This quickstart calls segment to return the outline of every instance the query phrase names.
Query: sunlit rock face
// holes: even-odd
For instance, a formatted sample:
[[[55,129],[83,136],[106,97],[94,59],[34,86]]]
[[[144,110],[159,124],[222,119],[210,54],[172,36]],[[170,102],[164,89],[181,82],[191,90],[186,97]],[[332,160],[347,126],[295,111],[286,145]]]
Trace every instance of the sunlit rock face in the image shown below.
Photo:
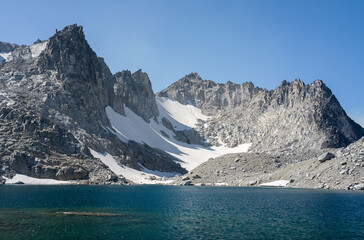
[[[259,151],[309,151],[324,148],[331,148],[344,147],[357,140],[364,135],[364,131],[361,127],[348,117],[331,91],[321,80],[317,80],[307,85],[298,79],[292,82],[283,81],[276,89],[270,91],[257,87],[249,82],[240,85],[229,82],[225,84],[218,84],[211,81],[202,80],[198,73],[191,73],[157,94],[159,96],[170,97],[184,104],[192,104],[201,109],[203,113],[212,117],[206,124],[199,125],[196,130],[206,139],[215,144],[219,144],[218,139],[232,147],[242,143],[250,142],[254,144],[250,150]]]

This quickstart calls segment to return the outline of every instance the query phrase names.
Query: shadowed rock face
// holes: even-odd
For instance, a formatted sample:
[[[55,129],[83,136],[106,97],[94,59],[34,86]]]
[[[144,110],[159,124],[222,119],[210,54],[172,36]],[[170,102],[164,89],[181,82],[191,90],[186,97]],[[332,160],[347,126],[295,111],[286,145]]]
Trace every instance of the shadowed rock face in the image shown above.
[[[1,174],[8,173],[18,173],[38,178],[49,178],[61,180],[83,180],[91,183],[96,181],[95,176],[97,172],[102,173],[102,177],[96,177],[100,183],[109,181],[112,182],[117,181],[117,176],[104,167],[99,160],[93,159],[88,149],[78,142],[73,135],[59,125],[55,125],[49,120],[18,109],[2,108],[0,112],[1,133],[0,137],[1,153]]]
[[[115,98],[115,104],[119,105],[124,104],[134,112],[143,118],[147,123],[152,117],[156,117],[159,115],[158,108],[156,103],[155,98],[150,81],[148,75],[140,70],[132,74],[127,70],[125,71],[119,72],[114,75],[116,82],[114,86]]]
[[[14,51],[14,50],[18,47],[20,46],[16,44],[12,44],[5,42],[0,41],[0,52],[4,52],[6,53]]]
[[[233,146],[242,143],[253,142],[252,151],[311,151],[323,148],[332,148],[343,147],[357,140],[364,135],[364,129],[349,118],[329,88],[320,80],[315,81],[309,85],[305,85],[301,80],[297,79],[291,83],[284,81],[275,89],[270,91],[256,87],[250,82],[240,85],[229,82],[225,84],[218,84],[211,81],[202,80],[198,73],[191,73],[157,94],[161,97],[169,96],[184,104],[192,104],[201,109],[206,114],[213,117],[208,122],[209,126],[199,125],[196,130],[206,139],[213,144],[218,145],[216,137],[220,138],[224,143]]]

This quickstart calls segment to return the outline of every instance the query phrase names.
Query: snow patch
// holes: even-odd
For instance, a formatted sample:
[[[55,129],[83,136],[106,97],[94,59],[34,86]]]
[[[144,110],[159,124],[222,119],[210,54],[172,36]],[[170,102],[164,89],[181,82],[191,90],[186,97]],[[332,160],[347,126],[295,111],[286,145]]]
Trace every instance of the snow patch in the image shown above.
[[[172,172],[164,172],[153,170],[148,169],[141,165],[141,164],[137,164],[141,167],[142,171],[142,172],[147,173],[151,175],[162,177],[166,177],[168,178],[173,177],[177,175],[181,175],[180,173]]]
[[[160,119],[163,117],[167,118],[172,124],[176,130],[181,130],[194,128],[198,122],[198,119],[207,120],[209,117],[201,113],[201,109],[196,107],[191,104],[184,105],[173,99],[164,97],[155,97],[156,101],[160,115]]]
[[[45,42],[42,42],[29,46],[31,52],[31,56],[34,58],[39,56],[42,51],[46,48],[48,41],[43,41]]]
[[[216,186],[227,186],[229,185],[225,182],[219,182],[214,184]]]
[[[3,176],[4,180],[5,178],[6,180],[5,184],[14,184],[18,182],[21,182],[25,184],[36,185],[51,185],[64,184],[68,184],[71,182],[67,181],[61,181],[53,179],[43,179],[35,178],[20,174],[16,174],[13,178],[10,179]]]
[[[7,61],[8,58],[11,54],[11,52],[5,53],[7,52],[0,52],[0,62],[3,61]]]
[[[283,180],[279,180],[275,181],[266,183],[260,184],[260,186],[273,187],[284,187],[291,181]]]
[[[125,116],[121,115],[108,106],[106,108],[106,112],[113,130],[120,140],[127,142],[130,140],[146,144],[153,148],[159,149],[168,153],[176,158],[176,162],[181,164],[182,167],[189,171],[206,161],[210,158],[214,158],[225,154],[232,153],[246,152],[252,143],[242,144],[234,148],[231,148],[223,146],[218,147],[214,146],[206,148],[200,145],[189,144],[177,141],[174,137],[174,133],[161,124],[158,124],[152,119],[149,124],[127,107],[124,105],[125,112]],[[188,115],[185,111],[187,117],[183,120],[182,120],[179,126],[183,125],[185,129],[188,123],[191,126],[196,119],[198,114],[196,109],[189,107],[189,109],[193,109],[194,114]],[[170,103],[171,99],[162,99],[170,105],[165,111],[170,113],[174,111],[178,112],[179,110],[184,111],[183,109],[185,105],[173,103]],[[170,138],[164,137],[161,132],[162,130],[170,136]],[[170,106],[175,106],[178,110],[172,108],[168,110]],[[176,117],[177,112],[169,115]],[[165,104],[159,104],[161,110]],[[160,97],[158,102],[161,102]]]
[[[92,155],[96,158],[98,158],[106,165],[117,175],[121,175],[127,179],[132,181],[138,184],[166,184],[172,182],[172,180],[162,181],[156,179],[163,176],[169,177],[177,175],[178,173],[152,171],[143,167],[142,166],[142,171],[139,171],[126,166],[120,166],[116,161],[113,156],[106,152],[102,154],[93,150],[89,148]],[[156,180],[151,180],[151,176],[153,176],[155,179]]]

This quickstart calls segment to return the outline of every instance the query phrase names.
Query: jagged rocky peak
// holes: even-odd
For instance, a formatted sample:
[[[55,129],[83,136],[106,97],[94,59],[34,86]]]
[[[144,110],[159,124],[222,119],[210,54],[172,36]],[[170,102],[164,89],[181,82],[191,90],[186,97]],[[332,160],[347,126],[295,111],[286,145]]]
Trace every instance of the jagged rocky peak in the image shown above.
[[[82,27],[75,24],[66,27],[49,38],[47,46],[38,57],[37,64],[43,79],[56,89],[54,93],[47,96],[46,106],[44,107],[43,116],[60,123],[65,120],[58,117],[64,115],[71,118],[72,128],[80,126],[88,131],[96,131],[100,126],[100,122],[104,124],[108,122],[105,112],[105,107],[112,104],[113,96],[111,91],[114,81],[112,75],[103,60],[98,58],[96,54],[91,48],[85,38]],[[77,124],[72,123],[74,120]]]
[[[124,104],[134,112],[143,118],[147,123],[153,117],[157,117],[159,114],[158,109],[150,80],[147,74],[139,70],[132,74],[128,69],[123,71],[119,72],[114,75],[116,81],[114,86],[115,100],[114,104],[118,108],[122,107],[119,105]]]
[[[283,81],[277,88],[270,91],[256,87],[249,82],[238,85],[229,81],[225,84],[218,84],[211,81],[205,81],[195,74],[190,74],[178,81],[159,93],[158,96],[165,97],[169,96],[183,104],[192,104],[201,109],[203,113],[212,117],[207,128],[198,127],[197,131],[212,143],[216,142],[215,137],[218,136],[227,146],[235,146],[240,143],[253,142],[252,151],[275,150],[279,151],[283,149],[291,151],[295,150],[315,149],[337,147],[344,147],[364,135],[364,130],[348,117],[331,91],[321,80],[316,80],[310,84],[306,84],[298,78],[291,82]]]
[[[178,81],[174,83],[164,90],[156,94],[159,97],[171,97],[183,104],[192,104],[200,108],[201,100],[199,97],[204,97],[204,96],[198,94],[202,91],[211,87],[216,86],[216,83],[212,82],[213,81],[204,80],[200,77],[198,73],[192,72],[184,77]],[[195,95],[200,95],[198,97]]]
[[[9,42],[4,42],[0,41],[0,53],[8,53],[13,51],[18,47],[20,46],[16,44],[7,43]]]
[[[89,73],[93,73],[100,68],[98,62],[97,57],[87,42],[84,35],[82,26],[78,26],[75,24],[66,27],[60,31],[58,31],[50,38],[46,48],[40,55],[39,66],[45,70],[55,70],[62,73],[72,75],[76,74],[80,75],[86,79],[95,79],[97,76],[90,76]]]
[[[197,72],[191,72],[191,73],[187,75],[183,78],[181,79],[182,81],[185,80],[194,81],[198,82],[199,81],[203,81],[203,80]]]
[[[183,104],[192,104],[197,107],[202,109],[203,112],[208,115],[214,114],[216,110],[221,110],[230,107],[235,107],[245,102],[245,98],[249,98],[263,90],[259,88],[255,88],[253,83],[248,82],[241,85],[233,83],[229,81],[225,84],[216,83],[209,80],[204,80],[196,73],[191,73],[168,87],[168,88],[158,93],[157,96],[162,97],[171,97]]]

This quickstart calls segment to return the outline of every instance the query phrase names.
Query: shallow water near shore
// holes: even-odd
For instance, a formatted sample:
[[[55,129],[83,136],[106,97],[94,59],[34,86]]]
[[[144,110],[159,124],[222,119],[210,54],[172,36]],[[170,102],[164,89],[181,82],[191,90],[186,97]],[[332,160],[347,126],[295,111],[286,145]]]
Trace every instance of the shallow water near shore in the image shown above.
[[[205,187],[143,185],[139,186],[0,186],[0,239],[364,239],[364,193],[344,191],[274,188]]]

